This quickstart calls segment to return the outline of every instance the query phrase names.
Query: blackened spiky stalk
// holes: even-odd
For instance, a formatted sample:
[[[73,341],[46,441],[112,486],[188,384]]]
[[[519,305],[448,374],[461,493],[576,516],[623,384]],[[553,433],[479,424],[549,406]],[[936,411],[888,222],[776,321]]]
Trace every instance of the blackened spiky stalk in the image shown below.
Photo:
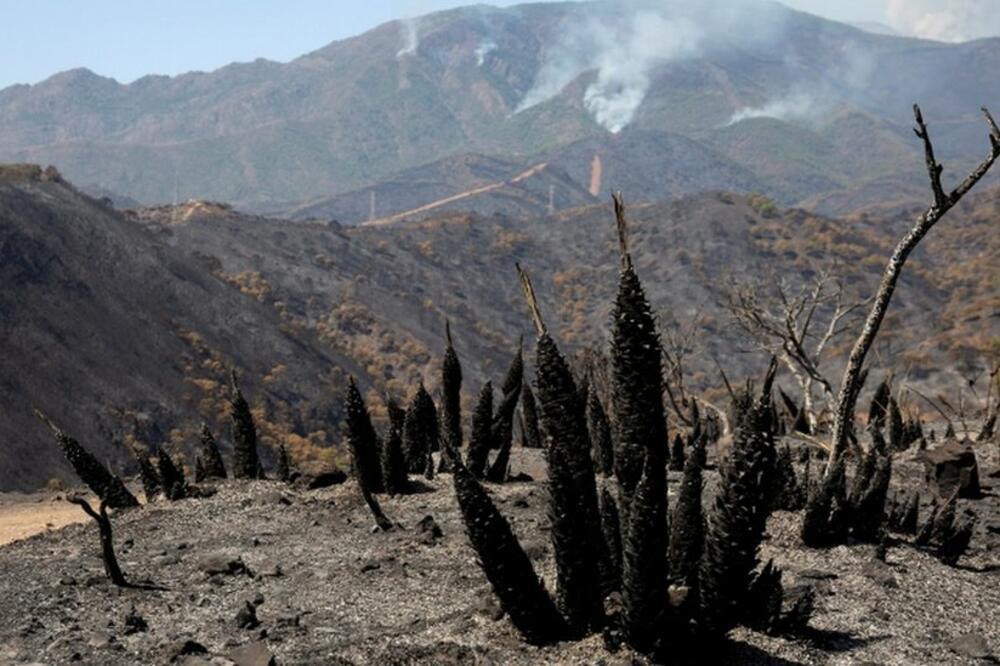
[[[503,609],[526,640],[533,644],[551,643],[567,636],[568,628],[513,532],[507,520],[503,517],[475,478],[455,455],[453,463],[453,479],[456,495],[470,543],[477,554],[482,568]]]
[[[444,451],[441,457],[441,464],[438,471],[448,471],[450,453],[458,454],[462,446],[463,437],[461,421],[461,397],[462,371],[460,362],[454,348],[450,330],[450,323],[446,323],[446,332],[447,346],[442,366],[442,403],[440,408],[442,444]]]
[[[676,433],[671,444],[669,460],[669,469],[672,471],[683,471],[685,464],[685,457],[684,440],[680,433]]]
[[[404,431],[405,417],[405,410],[403,410],[392,396],[386,394],[384,400],[389,421],[392,426],[397,428],[401,434]]]
[[[403,451],[402,434],[395,420],[390,426],[386,439],[381,451],[381,471],[385,492],[391,495],[406,494],[410,489],[405,456]]]
[[[748,591],[747,602],[743,609],[744,615],[743,622],[748,626],[772,634],[778,633],[781,629],[783,592],[781,581],[782,571],[773,565],[773,560],[769,560],[763,568],[754,578]]]
[[[236,479],[258,479],[260,465],[257,447],[257,431],[249,406],[240,389],[236,373],[234,369],[231,373],[231,413],[233,448],[233,474]]]
[[[205,479],[204,465],[200,454],[196,454],[194,464],[194,479],[196,483],[202,483]]]
[[[607,477],[613,474],[614,466],[614,455],[610,423],[596,392],[592,390],[589,394],[587,408],[587,423],[592,445],[595,466],[598,472]]]
[[[168,453],[161,447],[157,447],[156,450],[158,472],[165,495],[171,501],[182,499],[187,496],[187,486],[184,474],[183,469],[175,463]]]
[[[937,550],[937,555],[944,564],[951,566],[955,566],[970,544],[976,521],[975,516],[969,516],[956,525],[942,541]]]
[[[416,474],[424,473],[428,466],[428,462],[431,458],[431,453],[439,448],[438,438],[439,432],[437,410],[432,399],[421,382],[406,412],[404,423],[404,444],[409,472]]]
[[[523,355],[522,351],[523,341],[519,341],[518,349],[508,368],[505,378],[501,387],[502,397],[492,421],[491,448],[498,449],[509,448],[513,438],[513,420],[522,389],[523,379]]]
[[[201,435],[201,456],[206,480],[213,479],[226,479],[227,475],[222,456],[217,443],[207,424],[203,424]]]
[[[885,506],[892,471],[891,456],[878,454],[873,451],[869,455],[877,456],[875,463],[875,469],[867,486],[861,494],[856,504],[851,505],[851,535],[857,540],[872,543],[877,542],[885,520]]]
[[[770,388],[774,368],[773,363],[760,399],[756,400],[748,393],[738,396],[734,405],[736,424],[733,443],[728,454],[719,465],[719,488],[706,537],[699,578],[702,618],[705,628],[712,633],[724,633],[742,620],[749,589],[757,563],[757,553],[763,537],[770,508],[770,482],[775,458]]]
[[[869,409],[868,422],[867,428],[881,430],[884,426],[887,414],[890,408],[891,390],[890,381],[887,377],[878,386],[872,398]]]
[[[622,544],[620,518],[616,502],[607,488],[602,488],[600,499],[601,525],[605,543],[609,556],[608,574],[603,581],[603,592],[605,596],[613,592],[621,589],[622,563]]]
[[[466,463],[469,470],[476,478],[482,478],[485,472],[491,445],[493,414],[493,391],[491,382],[486,382],[481,391],[472,419],[472,428]]]
[[[537,329],[536,365],[539,413],[547,449],[550,502],[551,533],[556,559],[558,604],[571,628],[580,634],[587,634],[603,625],[603,606],[599,586],[594,584],[599,578],[599,554],[596,546],[602,543],[595,480],[583,407],[579,402],[579,394],[569,366],[545,328],[529,277],[518,267],[523,289]]]
[[[803,508],[807,499],[806,491],[799,482],[793,466],[792,456],[790,448],[786,445],[778,453],[775,463],[774,490],[772,505],[772,510],[797,511]]]
[[[155,467],[150,460],[146,452],[133,448],[132,450],[133,456],[139,468],[140,476],[146,501],[148,503],[153,502],[161,489],[161,485],[159,477]]]
[[[80,479],[102,500],[111,508],[126,508],[139,506],[139,502],[125,486],[121,479],[114,475],[80,444],[57,427],[41,412],[36,409],[35,413],[52,431],[64,455]]]
[[[909,445],[905,440],[906,429],[902,415],[897,402],[894,398],[890,397],[889,403],[888,424],[888,428],[889,450],[895,452],[904,451]]]
[[[637,651],[648,654],[661,648],[659,642],[665,617],[667,580],[668,576],[666,552],[668,543],[666,527],[667,519],[666,487],[663,473],[651,468],[659,464],[648,454],[647,464],[634,491],[630,509],[626,515],[626,527],[623,542],[622,567],[622,588],[625,634],[629,644]]]
[[[848,531],[847,517],[848,507],[846,492],[846,467],[842,458],[834,461],[834,466],[828,469],[811,493],[806,504],[801,531],[801,537],[804,545],[816,548],[835,546],[845,542]]]
[[[647,475],[658,475],[662,466],[665,472],[668,445],[663,400],[662,350],[653,313],[632,263],[627,244],[624,203],[620,193],[615,193],[614,203],[622,260],[618,291],[612,314],[611,369],[612,406],[615,448],[615,471],[620,485],[624,515],[628,514],[631,497],[645,466]],[[650,482],[659,487],[659,479]],[[657,513],[667,514],[657,508]]]
[[[542,448],[543,444],[540,432],[538,418],[536,402],[534,394],[529,384],[525,383],[523,389],[522,411],[523,415],[525,428],[524,433],[524,445],[529,448]]]
[[[276,472],[276,479],[286,483],[291,480],[291,465],[289,456],[285,446],[283,443],[279,445],[278,458]]]
[[[937,518],[939,510],[936,498],[932,498],[929,515],[925,523],[919,529],[916,534],[914,541],[914,545],[919,546],[925,546],[929,544],[934,534],[934,528],[937,523]]]
[[[685,462],[683,480],[672,517],[668,549],[670,578],[673,582],[689,587],[692,598],[697,598],[697,589],[698,569],[703,549],[705,526],[702,504],[702,468],[697,455],[690,455]]]
[[[381,473],[378,438],[372,425],[369,413],[362,397],[352,377],[351,376],[345,401],[347,440],[352,456],[354,473],[359,485],[371,493],[383,492],[384,486]]]
[[[502,483],[506,482],[509,476],[510,457],[513,441],[510,439],[503,443],[496,456],[493,462],[489,467],[485,476],[486,480],[492,483]]]

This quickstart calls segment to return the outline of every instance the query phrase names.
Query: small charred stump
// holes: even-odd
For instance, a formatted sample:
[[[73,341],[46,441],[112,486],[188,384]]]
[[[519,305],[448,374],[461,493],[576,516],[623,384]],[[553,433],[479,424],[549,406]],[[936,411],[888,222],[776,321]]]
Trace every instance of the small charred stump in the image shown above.
[[[112,527],[107,512],[107,500],[101,500],[98,511],[94,510],[87,501],[80,497],[75,496],[67,498],[69,502],[80,506],[97,524],[99,528],[102,551],[102,558],[105,570],[108,576],[114,584],[120,587],[127,587],[128,583],[118,564],[113,545]]]

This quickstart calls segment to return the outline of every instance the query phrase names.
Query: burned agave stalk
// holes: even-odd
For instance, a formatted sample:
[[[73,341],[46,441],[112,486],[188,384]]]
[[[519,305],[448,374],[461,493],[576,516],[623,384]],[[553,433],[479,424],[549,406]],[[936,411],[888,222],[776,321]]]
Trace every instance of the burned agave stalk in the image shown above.
[[[215,439],[207,424],[203,423],[202,427],[200,445],[200,456],[203,464],[204,480],[219,479],[226,479],[227,475],[221,452]]]
[[[112,527],[107,511],[108,505],[107,501],[102,499],[100,502],[98,512],[94,510],[86,500],[78,496],[67,497],[68,502],[80,506],[98,525],[100,536],[103,563],[105,571],[109,578],[116,586],[125,587],[129,585],[119,565],[114,551]]]
[[[634,268],[628,246],[625,206],[621,192],[616,192],[613,199],[622,265],[619,280],[618,292],[612,312],[611,334],[611,396],[615,446],[614,465],[620,487],[624,514],[628,515],[632,494],[645,467],[648,474],[657,476],[651,482],[660,485],[661,465],[665,468],[667,457],[667,437],[663,398],[662,348],[652,310]],[[646,456],[652,459],[646,464]],[[665,533],[665,525],[660,531]]]
[[[606,477],[613,475],[614,465],[614,457],[611,426],[604,409],[596,392],[592,390],[589,394],[587,408],[587,422],[592,444],[595,465],[600,474]]]
[[[466,464],[470,472],[477,478],[482,478],[485,473],[492,437],[493,407],[493,390],[491,382],[486,382],[481,390],[477,405],[473,413],[471,437],[467,454]]]
[[[346,402],[346,439],[352,455],[354,472],[362,497],[376,521],[377,527],[384,531],[392,529],[393,523],[387,518],[373,494],[383,490],[376,435],[366,406],[352,377],[350,377]]]
[[[447,346],[442,366],[442,403],[439,411],[441,420],[442,451],[439,472],[449,471],[451,454],[457,455],[461,449],[463,438],[461,420],[461,386],[463,381],[461,364],[453,345],[450,327],[450,322],[446,322],[446,332]]]
[[[89,452],[73,438],[69,436],[53,423],[44,413],[36,409],[34,414],[49,427],[65,457],[81,480],[103,501],[111,508],[129,508],[139,506],[139,502],[127,488],[120,478],[114,475]]]
[[[723,633],[747,619],[751,613],[749,593],[758,561],[757,555],[765,530],[771,503],[769,480],[773,475],[775,455],[770,394],[775,366],[773,362],[760,395],[756,400],[749,391],[737,396],[734,406],[736,425],[732,447],[719,465],[720,482],[705,542],[705,553],[700,567],[701,619],[704,627],[714,633]]]
[[[490,448],[498,450],[510,447],[513,437],[513,427],[514,417],[522,390],[523,378],[523,338],[519,341],[517,351],[510,364],[501,387],[502,399],[498,406],[492,422]]]
[[[604,620],[603,605],[599,586],[594,583],[600,579],[600,555],[595,545],[602,544],[595,479],[590,452],[590,444],[578,391],[569,367],[546,328],[530,279],[518,264],[518,271],[522,287],[538,336],[536,351],[536,380],[541,425],[547,449],[550,505],[551,532],[556,559],[558,604],[571,629],[584,635],[600,628]]]
[[[404,417],[404,446],[409,472],[416,474],[424,473],[428,468],[432,452],[439,448],[439,430],[437,410],[432,399],[421,381]]]
[[[456,495],[469,539],[478,556],[482,568],[503,609],[516,627],[530,644],[543,644],[554,642],[569,635],[569,629],[535,571],[507,521],[500,513],[476,479],[455,454],[453,458],[453,481]]]
[[[157,467],[165,496],[169,501],[176,501],[185,498],[188,492],[187,484],[182,467],[178,466],[171,457],[163,448],[158,446],[156,449]]]
[[[250,408],[240,388],[236,371],[232,370],[230,375],[231,385],[231,415],[233,446],[233,474],[236,479],[255,479],[260,477],[261,466],[257,448],[257,431]]]

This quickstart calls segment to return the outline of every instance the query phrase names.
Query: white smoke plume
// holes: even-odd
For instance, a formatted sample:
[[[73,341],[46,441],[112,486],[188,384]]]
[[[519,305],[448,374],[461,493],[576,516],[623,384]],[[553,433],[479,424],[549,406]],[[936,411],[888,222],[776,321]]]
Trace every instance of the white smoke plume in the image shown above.
[[[492,39],[487,39],[480,43],[475,52],[478,67],[482,67],[485,62],[485,59],[488,54],[494,51],[498,48],[496,43]]]
[[[401,37],[403,42],[402,48],[397,52],[396,57],[401,58],[408,56],[415,55],[419,46],[419,17],[411,17],[400,20]]]
[[[889,0],[888,15],[891,26],[902,33],[923,38],[952,42],[958,42],[987,37],[1000,36],[1000,2],[996,0]]]
[[[786,97],[769,102],[759,107],[742,109],[734,113],[726,125],[730,126],[745,120],[759,118],[771,118],[781,120],[795,120],[813,117],[817,113],[819,104],[816,96],[805,92],[796,92]]]
[[[737,40],[751,41],[773,39],[775,32],[780,30],[781,12],[753,0],[619,0],[601,4],[597,12],[584,19],[562,27],[557,43],[544,54],[542,64],[533,86],[525,95],[515,112],[520,112],[552,99],[568,85],[585,73],[593,73],[594,79],[584,92],[584,104],[596,121],[610,132],[617,133],[630,124],[650,88],[654,69],[673,61],[699,57],[719,43]],[[762,19],[762,7],[775,17]]]

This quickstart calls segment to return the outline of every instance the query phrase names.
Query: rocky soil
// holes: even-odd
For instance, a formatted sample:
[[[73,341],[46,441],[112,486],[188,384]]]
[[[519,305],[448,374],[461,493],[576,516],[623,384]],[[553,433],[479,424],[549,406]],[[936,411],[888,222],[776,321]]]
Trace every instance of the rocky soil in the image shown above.
[[[448,474],[422,484],[416,495],[382,499],[384,510],[402,527],[387,533],[372,532],[372,521],[353,482],[319,491],[303,491],[275,482],[224,482],[213,497],[152,505],[113,516],[119,561],[129,580],[144,587],[117,589],[106,580],[99,557],[97,529],[92,522],[72,525],[0,547],[0,664],[242,664],[458,664],[633,664],[634,654],[608,651],[601,636],[539,649],[523,643],[498,607],[463,532]],[[886,565],[874,561],[872,546],[854,545],[819,552],[797,546],[798,514],[779,512],[772,517],[762,558],[774,558],[785,572],[785,583],[811,583],[818,588],[817,609],[807,635],[781,639],[739,629],[713,662],[735,664],[974,664],[1000,654],[1000,508],[996,492],[987,487],[984,499],[962,503],[979,513],[980,523],[968,555],[953,569],[902,543],[890,548]],[[551,590],[554,578],[544,484],[538,481],[489,487]],[[544,479],[540,452],[515,449],[512,468]],[[896,484],[921,483],[921,468],[904,454],[896,460]],[[996,452],[983,452],[981,463],[985,486],[997,467]]]

